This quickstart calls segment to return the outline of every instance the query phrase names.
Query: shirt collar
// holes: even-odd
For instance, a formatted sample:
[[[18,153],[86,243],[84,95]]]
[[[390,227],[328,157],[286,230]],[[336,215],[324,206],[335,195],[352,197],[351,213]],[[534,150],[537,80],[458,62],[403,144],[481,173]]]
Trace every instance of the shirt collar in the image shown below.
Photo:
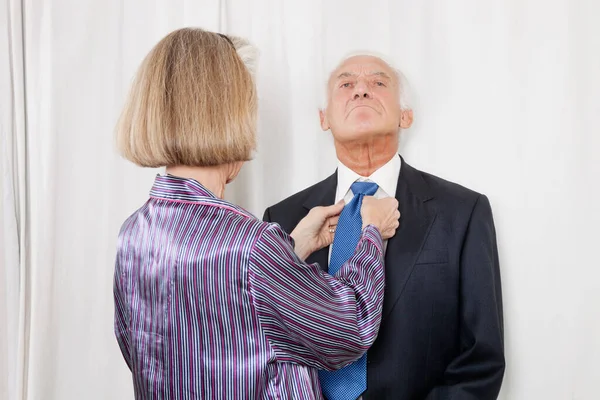
[[[390,197],[395,197],[397,184],[401,166],[400,156],[396,154],[394,157],[368,177],[361,176],[346,166],[340,161],[338,159],[338,167],[337,172],[338,182],[338,186],[336,194],[336,202],[344,198],[350,189],[352,184],[357,181],[365,181],[367,180],[375,183]]]
[[[177,177],[172,175],[157,175],[153,186],[150,193],[150,197],[155,197],[174,200],[193,201],[212,199],[218,199],[215,195],[197,181],[193,179]]]
[[[247,217],[255,218],[253,214],[241,207],[217,197],[208,189],[194,179],[177,177],[172,175],[157,175],[153,186],[150,192],[150,197],[167,200],[186,203],[201,203],[201,204],[227,208]]]

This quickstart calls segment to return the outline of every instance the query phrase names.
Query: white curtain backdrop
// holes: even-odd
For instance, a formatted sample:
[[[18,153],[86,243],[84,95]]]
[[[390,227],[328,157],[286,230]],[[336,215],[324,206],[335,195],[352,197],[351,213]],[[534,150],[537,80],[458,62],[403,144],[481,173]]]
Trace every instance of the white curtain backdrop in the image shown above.
[[[226,196],[261,217],[265,207],[331,174],[336,164],[330,134],[320,131],[317,111],[327,73],[345,53],[359,49],[387,53],[412,84],[415,125],[403,134],[401,152],[411,165],[489,195],[497,224],[503,283],[507,366],[501,399],[600,399],[600,263],[598,253],[600,217],[600,3],[596,0],[389,0],[353,1],[207,0],[0,0],[0,399],[132,399],[131,379],[113,335],[112,274],[117,232],[123,220],[145,201],[156,171],[140,169],[120,159],[114,149],[113,128],[135,70],[148,50],[169,31],[188,25],[249,37],[261,50],[258,78],[260,102],[260,145],[254,161],[247,165]]]

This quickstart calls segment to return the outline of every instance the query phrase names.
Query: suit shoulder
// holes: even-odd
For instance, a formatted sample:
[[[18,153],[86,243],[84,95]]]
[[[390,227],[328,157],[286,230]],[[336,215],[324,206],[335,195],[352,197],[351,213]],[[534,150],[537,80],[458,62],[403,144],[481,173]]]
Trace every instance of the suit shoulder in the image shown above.
[[[419,171],[423,179],[429,189],[429,193],[433,196],[433,203],[440,216],[444,216],[451,221],[471,221],[474,215],[483,216],[487,219],[493,221],[493,214],[492,207],[488,198],[483,194],[459,184],[428,173]]]
[[[423,179],[426,183],[434,197],[449,208],[456,210],[458,208],[471,210],[479,200],[483,198],[487,201],[485,195],[476,191],[459,184],[439,177],[423,171],[419,171]]]
[[[472,199],[481,196],[482,194],[459,184],[439,177],[425,172],[421,172],[422,176],[436,195],[444,196],[467,199]]]
[[[316,192],[323,190],[323,187],[328,179],[332,179],[330,177],[326,179],[310,186],[292,195],[269,207],[270,210],[278,211],[281,210],[287,210],[295,208],[302,207],[310,195]]]

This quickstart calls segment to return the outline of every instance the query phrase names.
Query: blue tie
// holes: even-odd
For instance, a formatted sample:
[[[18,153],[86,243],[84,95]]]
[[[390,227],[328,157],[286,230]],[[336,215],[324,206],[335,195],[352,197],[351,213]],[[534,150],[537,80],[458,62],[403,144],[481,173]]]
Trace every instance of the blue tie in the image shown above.
[[[367,195],[374,195],[378,188],[378,184],[367,182],[355,182],[351,187],[354,197],[344,208],[339,218],[333,243],[329,268],[329,274],[334,275],[353,254],[360,238],[362,230],[362,218],[360,213],[363,197]],[[337,371],[319,371],[319,377],[323,393],[328,400],[355,400],[367,389],[366,374],[366,353],[357,361]]]

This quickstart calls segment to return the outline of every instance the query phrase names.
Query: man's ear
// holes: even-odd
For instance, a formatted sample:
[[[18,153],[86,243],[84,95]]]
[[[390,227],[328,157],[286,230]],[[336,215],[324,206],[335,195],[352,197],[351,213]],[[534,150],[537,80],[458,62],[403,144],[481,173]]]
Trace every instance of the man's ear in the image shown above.
[[[407,109],[409,110],[401,110],[400,124],[399,125],[401,129],[409,129],[413,122],[413,110]]]
[[[323,109],[319,109],[319,114],[320,124],[323,131],[328,131],[330,128],[329,122],[328,122],[326,114],[324,110]]]

